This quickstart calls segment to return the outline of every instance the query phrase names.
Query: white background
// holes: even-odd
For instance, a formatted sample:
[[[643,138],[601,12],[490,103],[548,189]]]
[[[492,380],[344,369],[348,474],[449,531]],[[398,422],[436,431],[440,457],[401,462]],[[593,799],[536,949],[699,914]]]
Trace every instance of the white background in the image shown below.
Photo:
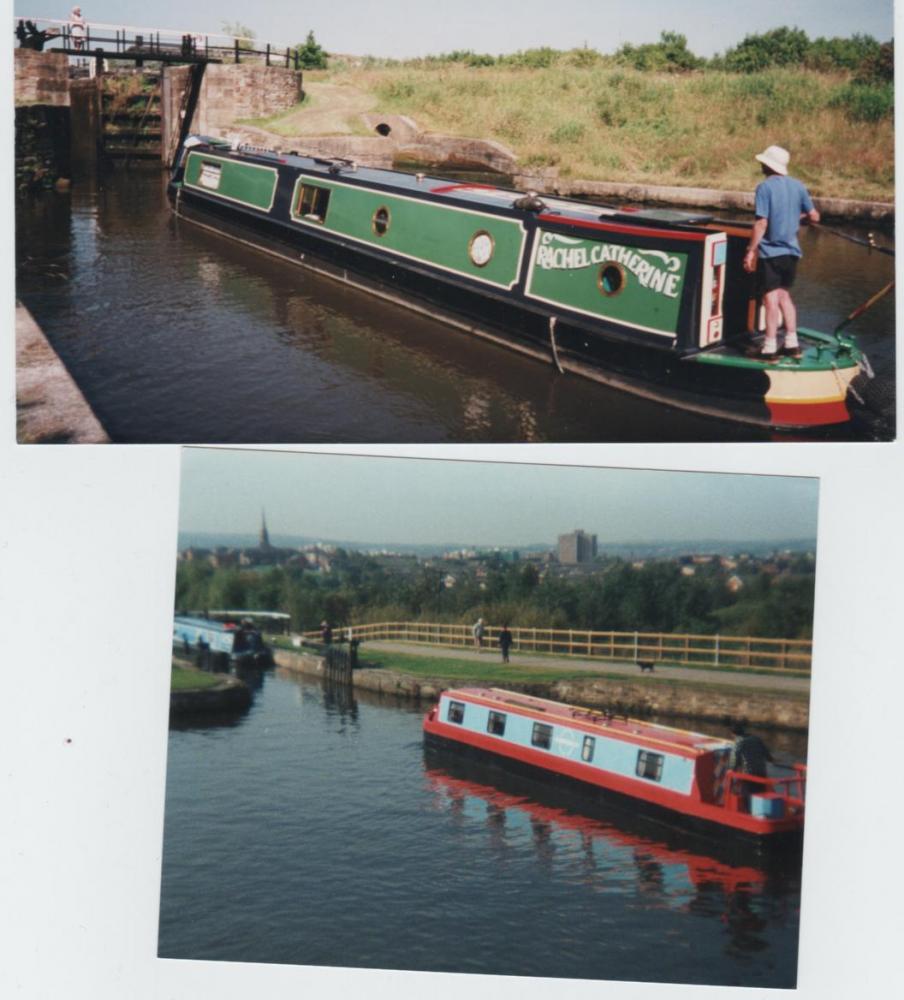
[[[170,638],[178,505],[179,449],[166,447],[15,446],[12,322],[6,322],[0,359],[0,657],[7,695],[0,737],[0,996],[18,998],[148,1000],[280,998],[292,996],[445,997],[548,999],[552,988],[567,990],[571,999],[769,995],[772,991],[538,980],[157,960],[156,952],[167,724]],[[395,447],[393,454],[817,476],[821,479],[808,810],[798,994],[808,1000],[886,997],[900,981],[902,862],[904,607],[904,451],[900,444],[785,444],[631,446]],[[12,318],[12,156],[0,159],[6,226],[0,266],[5,316]],[[0,83],[2,121],[12,136],[10,73]],[[441,904],[424,872],[425,906]],[[385,455],[387,447],[331,449]]]

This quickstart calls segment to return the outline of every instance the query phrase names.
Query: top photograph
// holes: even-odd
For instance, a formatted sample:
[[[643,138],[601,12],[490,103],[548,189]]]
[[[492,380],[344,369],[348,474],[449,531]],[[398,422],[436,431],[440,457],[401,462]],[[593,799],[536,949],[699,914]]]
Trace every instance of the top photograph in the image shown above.
[[[15,2],[10,39],[15,78],[16,382],[18,443],[392,443],[889,441],[895,439],[894,21],[892,0],[828,6],[815,0],[769,0],[737,9],[709,0],[680,5],[652,0],[617,6],[584,0],[509,4],[460,0],[454,15],[396,0],[374,5],[348,0],[315,11],[281,0],[262,5],[91,0],[84,6]]]

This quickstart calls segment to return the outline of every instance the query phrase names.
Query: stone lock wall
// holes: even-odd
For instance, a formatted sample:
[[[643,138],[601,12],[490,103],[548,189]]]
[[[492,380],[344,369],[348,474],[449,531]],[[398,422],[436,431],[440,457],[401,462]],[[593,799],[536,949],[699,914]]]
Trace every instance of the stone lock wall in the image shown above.
[[[217,132],[229,127],[238,119],[265,117],[293,107],[302,99],[302,73],[281,67],[250,64],[209,65],[205,73],[200,103],[199,128],[200,132]]]
[[[198,104],[190,132],[223,137],[238,119],[266,117],[294,107],[302,98],[302,72],[283,67],[250,63],[232,64],[209,64],[205,71]],[[188,67],[167,67],[164,73],[163,84],[162,115],[163,158],[166,163],[172,162],[180,127],[179,114],[183,95],[188,79]]]
[[[69,88],[68,58],[64,53],[42,52],[18,48],[14,50],[15,66],[15,103],[17,107],[29,105],[39,105],[59,107],[68,107],[70,103]]]
[[[15,150],[16,192],[22,194],[52,187],[62,179],[71,177],[70,144],[70,97],[67,55],[60,53],[15,49]]]

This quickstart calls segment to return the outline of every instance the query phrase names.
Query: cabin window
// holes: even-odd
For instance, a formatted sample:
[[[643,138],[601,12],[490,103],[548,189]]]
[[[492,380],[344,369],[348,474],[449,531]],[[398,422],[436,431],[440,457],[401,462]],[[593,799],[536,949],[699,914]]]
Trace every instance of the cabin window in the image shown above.
[[[213,163],[202,161],[199,177],[199,184],[204,187],[215,190],[219,189],[221,176],[221,165],[218,163]]]
[[[381,205],[374,213],[372,220],[372,228],[374,233],[380,237],[384,236],[390,227],[391,219],[389,208]]]
[[[625,273],[623,268],[617,263],[610,262],[601,267],[598,278],[598,285],[602,294],[609,296],[613,296],[622,291],[625,285]]]
[[[453,723],[462,724],[464,719],[465,709],[464,703],[450,700],[447,715],[447,720]]]
[[[478,267],[485,267],[490,261],[494,252],[494,241],[492,235],[485,230],[479,230],[470,238],[468,250],[470,258],[473,264]]]
[[[487,731],[492,734],[500,736],[504,735],[507,716],[503,713],[490,711],[487,726]]]
[[[581,755],[582,760],[586,762],[591,762],[593,759],[595,747],[595,738],[591,736],[584,736]]]
[[[296,208],[296,214],[307,220],[323,223],[325,219],[330,196],[330,190],[316,185],[302,184]]]
[[[534,746],[544,749],[549,750],[551,745],[553,726],[535,722],[533,726],[531,741]]]
[[[661,781],[662,770],[664,759],[664,755],[644,750],[638,752],[636,771],[637,776],[655,781]]]

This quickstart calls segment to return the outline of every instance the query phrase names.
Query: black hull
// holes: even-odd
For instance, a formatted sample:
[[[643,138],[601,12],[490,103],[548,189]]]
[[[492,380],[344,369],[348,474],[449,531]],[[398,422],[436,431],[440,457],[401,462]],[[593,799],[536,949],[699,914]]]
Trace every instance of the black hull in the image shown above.
[[[611,823],[633,833],[665,840],[675,846],[691,849],[730,863],[761,863],[792,868],[800,866],[803,837],[802,830],[759,837],[669,809],[511,758],[493,754],[483,749],[424,732],[425,753],[454,776],[464,761],[478,764],[493,784],[514,794],[524,794],[525,786],[503,784],[513,778],[528,782],[531,796],[575,812]],[[473,771],[466,775],[474,780]]]
[[[770,381],[762,369],[702,365],[683,358],[677,351],[641,342],[614,326],[584,324],[557,314],[554,337],[550,333],[550,314],[520,297],[518,292],[500,293],[408,261],[403,262],[343,240],[281,221],[277,218],[219,202],[183,188],[174,197],[176,214],[181,218],[400,305],[444,321],[462,331],[487,339],[606,385],[661,403],[703,415],[763,427],[775,426],[764,399]]]

